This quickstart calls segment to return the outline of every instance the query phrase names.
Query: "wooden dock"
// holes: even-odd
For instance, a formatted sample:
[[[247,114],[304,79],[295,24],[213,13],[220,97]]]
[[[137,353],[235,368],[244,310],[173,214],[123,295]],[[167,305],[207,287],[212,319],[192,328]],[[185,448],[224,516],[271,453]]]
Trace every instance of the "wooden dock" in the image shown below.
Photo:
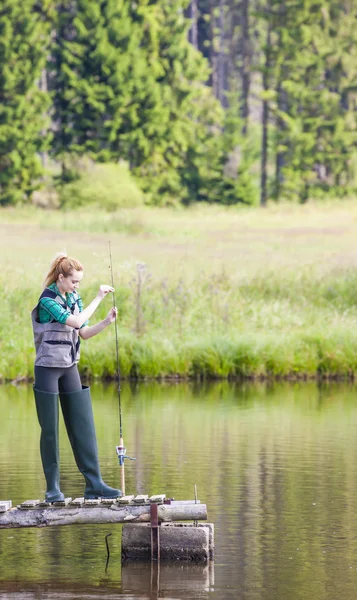
[[[36,500],[28,500],[13,508],[11,501],[0,501],[0,529],[32,527],[62,526],[80,524],[135,523],[143,523],[152,521],[152,507],[156,505],[158,524],[180,521],[207,520],[207,510],[206,505],[191,500],[183,501],[167,500],[164,494],[152,496],[146,495],[127,496],[114,500],[105,499],[91,500],[66,498],[64,502],[47,503]]]
[[[208,562],[213,560],[214,542],[214,527],[211,523],[198,524],[198,521],[207,521],[207,507],[198,500],[182,500],[166,499],[165,493],[152,496],[143,494],[127,496],[117,499],[106,499],[86,500],[82,498],[67,498],[63,501],[50,504],[39,500],[27,500],[12,508],[12,501],[0,501],[0,529],[15,529],[33,527],[39,528],[51,526],[60,526],[84,524],[122,524],[122,561],[140,561],[179,560],[189,562]]]

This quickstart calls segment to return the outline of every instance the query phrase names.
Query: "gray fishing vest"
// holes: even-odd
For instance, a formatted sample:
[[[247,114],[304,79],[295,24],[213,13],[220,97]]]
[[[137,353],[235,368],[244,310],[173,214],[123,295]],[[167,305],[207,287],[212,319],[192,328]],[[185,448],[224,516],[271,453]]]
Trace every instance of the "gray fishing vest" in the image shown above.
[[[40,323],[38,319],[38,304],[33,310],[31,314],[36,353],[35,366],[52,367],[59,367],[57,368],[69,367],[78,362],[80,355],[80,340],[78,330],[74,328],[53,320],[47,323]],[[39,301],[45,297],[52,298],[62,306],[74,315],[79,315],[78,298],[75,293],[76,302],[70,307],[66,304],[62,298],[49,288],[46,288],[41,295]]]

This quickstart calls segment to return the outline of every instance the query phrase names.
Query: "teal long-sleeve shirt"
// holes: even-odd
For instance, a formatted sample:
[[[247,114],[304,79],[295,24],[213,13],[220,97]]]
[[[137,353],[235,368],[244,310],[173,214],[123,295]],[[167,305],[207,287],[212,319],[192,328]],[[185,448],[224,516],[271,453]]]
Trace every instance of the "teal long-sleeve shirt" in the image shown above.
[[[48,287],[62,298],[68,307],[68,309],[66,309],[53,299],[49,298],[41,298],[38,308],[38,316],[40,323],[48,323],[54,320],[60,323],[65,324],[68,317],[72,314],[70,309],[77,300],[79,312],[83,312],[83,305],[82,300],[79,294],[68,293],[65,297],[61,295],[55,283],[53,283]],[[88,325],[89,321],[86,321],[81,327]]]

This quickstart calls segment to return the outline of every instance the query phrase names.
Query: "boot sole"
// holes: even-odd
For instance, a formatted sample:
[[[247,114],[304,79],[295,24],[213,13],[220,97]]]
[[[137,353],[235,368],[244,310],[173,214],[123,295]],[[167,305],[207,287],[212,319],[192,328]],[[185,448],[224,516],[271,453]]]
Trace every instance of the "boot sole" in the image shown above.
[[[84,499],[90,500],[97,499],[117,499],[122,497],[122,495],[110,496],[99,496],[92,495],[88,496],[84,496]]]

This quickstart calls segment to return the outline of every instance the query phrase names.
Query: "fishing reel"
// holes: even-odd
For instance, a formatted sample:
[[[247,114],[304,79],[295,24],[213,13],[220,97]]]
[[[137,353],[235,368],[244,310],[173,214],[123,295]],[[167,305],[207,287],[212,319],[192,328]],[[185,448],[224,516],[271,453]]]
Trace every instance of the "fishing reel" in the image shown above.
[[[125,446],[116,446],[116,451],[118,458],[119,461],[119,465],[122,466],[124,465],[124,460],[127,459],[131,460],[135,460],[137,459],[126,455],[126,450]]]

